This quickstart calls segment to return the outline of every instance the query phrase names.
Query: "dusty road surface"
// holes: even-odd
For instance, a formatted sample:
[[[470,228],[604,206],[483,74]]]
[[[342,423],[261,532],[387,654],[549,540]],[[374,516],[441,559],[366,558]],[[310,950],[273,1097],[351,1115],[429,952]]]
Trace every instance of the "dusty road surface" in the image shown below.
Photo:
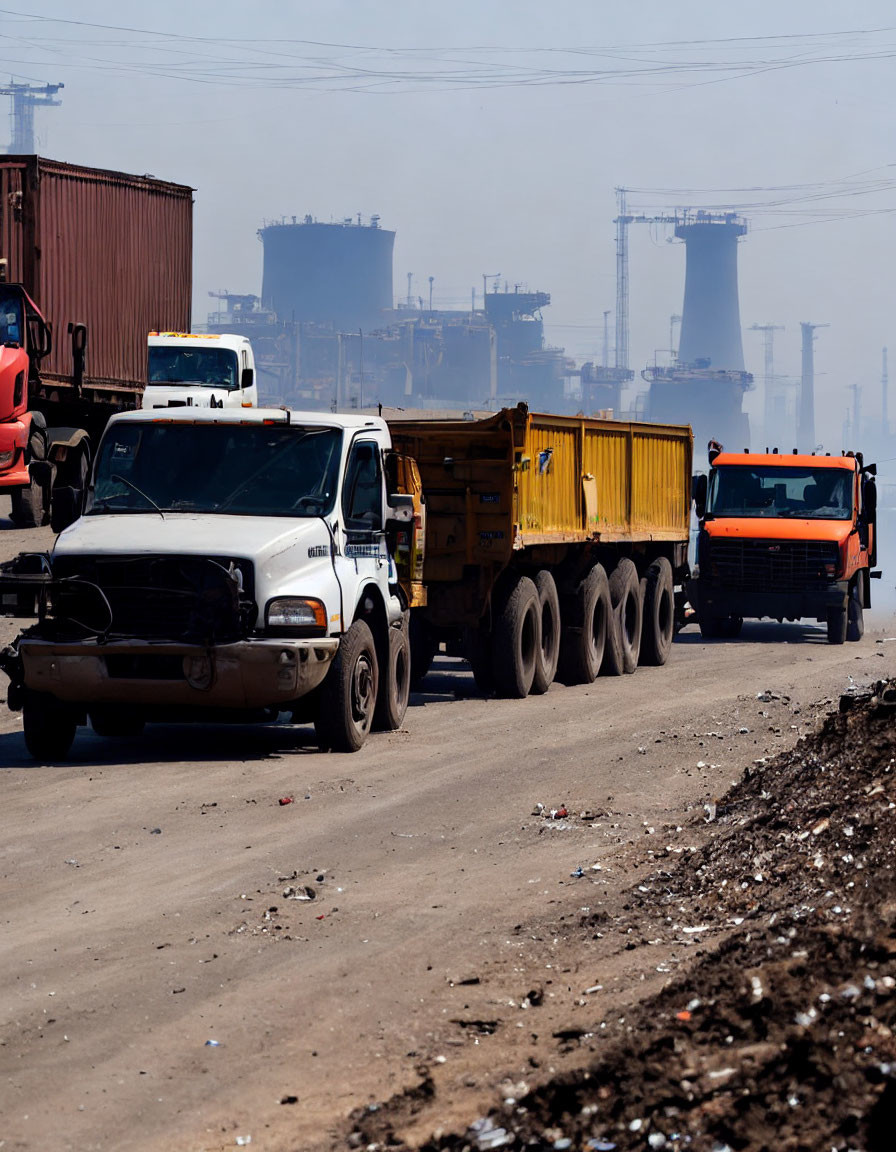
[[[871,616],[864,641],[834,649],[817,627],[746,624],[741,640],[703,643],[693,627],[680,634],[668,666],[515,702],[479,699],[465,664],[441,658],[410,707],[403,731],[375,737],[356,756],[320,755],[311,730],[284,726],[149,727],[138,743],[109,742],[81,729],[68,763],[36,767],[26,756],[19,717],[0,706],[0,785],[3,797],[0,920],[0,1149],[10,1150],[217,1150],[243,1145],[277,1152],[357,1146],[357,1114],[408,1092],[396,1114],[396,1137],[416,1148],[437,1132],[462,1131],[497,1104],[581,1066],[604,1021],[616,1021],[700,957],[703,933],[689,923],[649,940],[637,929],[618,929],[612,948],[601,930],[565,934],[595,912],[618,926],[642,877],[701,846],[717,826],[704,819],[746,767],[795,745],[850,687],[896,675],[890,619]],[[0,557],[49,545],[49,532],[17,533],[0,522]]]

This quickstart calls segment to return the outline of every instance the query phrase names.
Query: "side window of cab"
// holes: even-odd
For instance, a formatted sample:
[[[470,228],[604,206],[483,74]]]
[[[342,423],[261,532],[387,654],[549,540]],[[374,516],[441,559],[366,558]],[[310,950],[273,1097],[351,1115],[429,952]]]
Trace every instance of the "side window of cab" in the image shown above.
[[[380,447],[375,441],[359,440],[354,443],[350,453],[343,492],[343,514],[347,530],[377,531],[383,529],[383,486]]]

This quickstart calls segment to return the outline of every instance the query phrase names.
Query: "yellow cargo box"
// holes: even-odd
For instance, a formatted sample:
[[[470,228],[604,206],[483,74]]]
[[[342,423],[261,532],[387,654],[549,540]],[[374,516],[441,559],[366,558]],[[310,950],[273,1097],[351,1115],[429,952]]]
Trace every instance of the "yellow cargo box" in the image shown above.
[[[523,404],[481,420],[389,421],[395,450],[417,460],[426,502],[426,555],[424,578],[427,583],[461,580],[469,566],[504,567],[518,550],[580,544],[633,546],[662,541],[686,546],[689,531],[692,442],[691,428],[533,413]]]

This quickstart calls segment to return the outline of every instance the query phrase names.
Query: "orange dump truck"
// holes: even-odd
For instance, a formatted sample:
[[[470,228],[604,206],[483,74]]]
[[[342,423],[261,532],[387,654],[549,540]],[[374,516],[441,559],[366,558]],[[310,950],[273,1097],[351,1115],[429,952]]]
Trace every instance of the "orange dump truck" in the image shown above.
[[[469,658],[480,689],[511,698],[544,692],[556,676],[567,683],[589,683],[602,671],[612,674],[634,671],[638,663],[664,664],[672,643],[677,596],[683,601],[691,500],[692,437],[690,428],[538,414],[521,405],[480,420],[388,420],[392,441],[415,493],[425,553],[411,610],[412,676],[419,682],[438,648]]]
[[[745,617],[784,620],[814,619],[826,624],[829,643],[860,639],[863,632],[863,610],[871,605],[870,578],[881,575],[872,569],[876,562],[876,465],[865,466],[861,454],[834,456],[739,453],[721,453],[712,458],[708,476],[699,477],[695,485],[695,499],[700,526],[694,575],[687,588],[705,637],[735,637]]]

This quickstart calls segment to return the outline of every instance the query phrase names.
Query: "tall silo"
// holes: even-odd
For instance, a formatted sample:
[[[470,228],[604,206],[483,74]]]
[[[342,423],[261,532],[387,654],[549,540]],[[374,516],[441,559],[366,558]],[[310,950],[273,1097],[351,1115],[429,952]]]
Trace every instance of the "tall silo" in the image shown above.
[[[677,218],[674,234],[686,244],[686,275],[678,357],[671,367],[652,366],[641,373],[650,385],[646,409],[649,421],[691,424],[695,433],[695,460],[702,462],[708,441],[713,439],[736,451],[750,446],[749,420],[743,409],[743,394],[753,386],[753,377],[744,370],[737,273],[737,243],[747,230],[745,222],[733,213],[716,214],[700,211]]]
[[[694,364],[706,360],[713,368],[743,372],[744,366],[737,277],[737,240],[746,233],[746,224],[729,213],[719,216],[699,212],[692,218],[675,226],[675,236],[686,243],[686,273],[678,358],[681,364]]]
[[[379,227],[379,217],[371,217],[369,225],[349,217],[340,223],[321,223],[306,215],[303,220],[266,224],[258,233],[264,247],[262,306],[273,310],[281,321],[332,325],[337,331],[350,332],[375,329],[384,323],[383,313],[393,307],[392,257],[395,233]]]

